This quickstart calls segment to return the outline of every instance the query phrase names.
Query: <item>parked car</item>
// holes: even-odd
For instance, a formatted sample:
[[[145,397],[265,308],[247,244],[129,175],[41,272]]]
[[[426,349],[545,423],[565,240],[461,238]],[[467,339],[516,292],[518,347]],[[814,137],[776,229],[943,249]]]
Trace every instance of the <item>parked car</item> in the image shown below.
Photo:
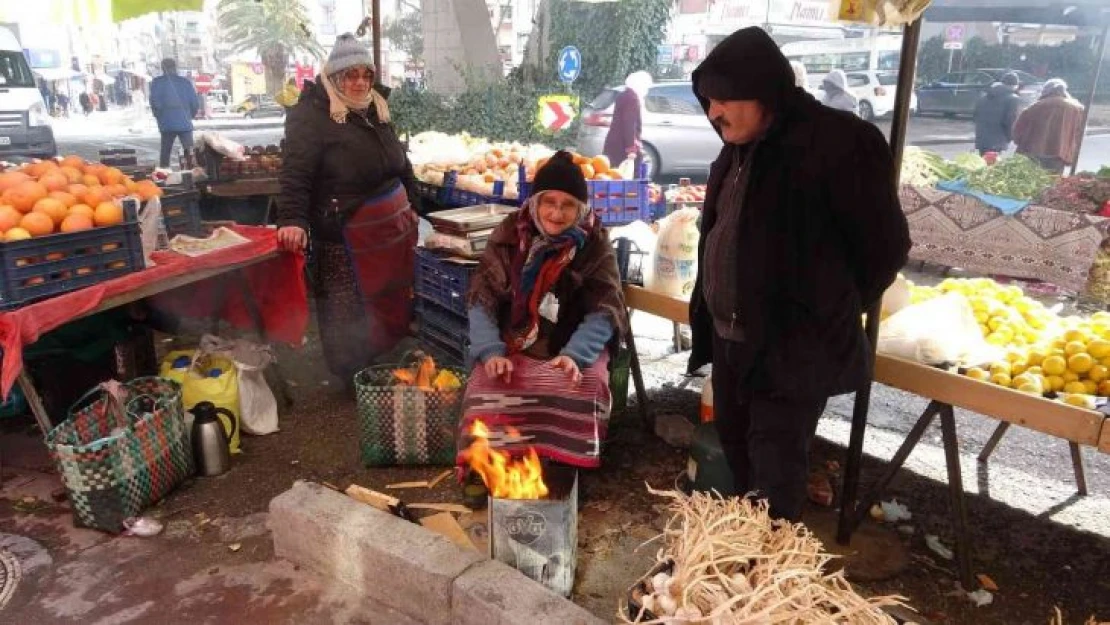
[[[249,119],[267,117],[282,117],[285,113],[285,108],[276,102],[271,95],[262,95],[252,107],[245,111],[244,116]]]
[[[894,110],[898,76],[897,72],[882,71],[867,71],[865,72],[851,72],[846,74],[848,89],[859,100],[859,116],[863,119],[869,121],[891,114]],[[911,114],[916,113],[918,104],[916,94],[911,94],[910,107]],[[820,100],[824,95],[819,84],[815,96]]]
[[[984,68],[968,71],[951,72],[931,83],[922,86],[917,89],[919,113],[925,114],[934,113],[948,116],[963,115],[972,115],[977,101],[994,83],[999,82],[1006,73],[1013,72],[1019,77],[1019,87],[1018,94],[1021,99],[1023,107],[1030,105],[1039,97],[1044,81],[1026,72],[1018,70],[991,68]]]
[[[642,105],[642,140],[646,159],[649,163],[649,176],[664,175],[681,175],[706,176],[711,162],[719,153],[722,143],[693,93],[690,82],[665,82],[652,85]],[[583,155],[594,156],[602,153],[605,139],[610,127],[616,98],[625,88],[625,86],[607,88],[582,110],[583,122],[578,136],[576,150]]]

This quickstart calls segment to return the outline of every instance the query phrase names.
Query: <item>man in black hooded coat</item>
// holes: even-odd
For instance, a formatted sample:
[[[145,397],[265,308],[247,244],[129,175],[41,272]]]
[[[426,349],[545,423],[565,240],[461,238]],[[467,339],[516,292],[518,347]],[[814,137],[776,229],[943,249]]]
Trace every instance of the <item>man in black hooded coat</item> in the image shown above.
[[[772,515],[793,520],[799,518],[806,491],[809,445],[829,396],[855,391],[871,372],[870,352],[860,318],[865,307],[879,300],[905,262],[910,245],[908,228],[893,185],[893,158],[881,132],[852,114],[824,107],[796,85],[790,64],[766,32],[754,27],[738,31],[719,43],[693,74],[693,91],[726,144],[710,170],[699,248],[699,275],[689,304],[694,345],[689,364],[691,372],[712,361],[715,421],[739,493],[753,492],[769,500]]]

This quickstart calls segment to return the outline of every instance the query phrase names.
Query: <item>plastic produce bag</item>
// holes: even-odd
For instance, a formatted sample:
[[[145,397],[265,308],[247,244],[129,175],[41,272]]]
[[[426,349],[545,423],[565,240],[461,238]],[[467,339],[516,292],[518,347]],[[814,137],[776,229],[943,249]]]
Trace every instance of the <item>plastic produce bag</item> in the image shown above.
[[[880,327],[877,352],[930,365],[948,363],[978,364],[998,359],[998,350],[985,341],[968,300],[962,294],[950,293],[935,299],[905,307],[885,320]]]
[[[265,435],[278,431],[278,409],[276,399],[264,376],[265,369],[276,361],[270,346],[241,339],[224,339],[206,334],[200,341],[201,350],[210,354],[217,354],[232,360],[238,373],[239,409],[237,413],[243,430],[251,435]]]
[[[240,415],[240,399],[237,367],[231,359],[224,356],[204,352],[199,350],[178,350],[170,352],[163,361],[160,370],[160,376],[178,382],[182,387],[182,402],[185,410],[190,412],[197,403],[208,400],[217,407],[226,409],[235,415],[237,421],[241,422]],[[239,431],[241,425],[232,432],[227,432],[229,439],[229,448],[232,454],[241,453]]]
[[[145,267],[154,266],[150,255],[160,248],[159,236],[165,232],[164,218],[162,212],[159,197],[153,197],[142,205],[138,213],[141,240]]]
[[[898,274],[897,278],[885,292],[882,299],[881,316],[884,319],[910,305],[911,301],[911,296],[910,283],[902,274]]]
[[[650,290],[678,298],[688,299],[692,292],[697,275],[697,254],[700,235],[697,223],[701,212],[695,208],[684,208],[676,211],[662,221],[654,255],[654,270],[649,283],[645,281],[645,287]]]

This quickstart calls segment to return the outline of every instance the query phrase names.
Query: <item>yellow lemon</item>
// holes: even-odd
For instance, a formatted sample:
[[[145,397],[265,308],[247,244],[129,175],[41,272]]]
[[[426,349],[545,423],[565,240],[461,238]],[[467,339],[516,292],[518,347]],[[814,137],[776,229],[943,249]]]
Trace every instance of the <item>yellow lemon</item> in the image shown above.
[[[1101,338],[1097,338],[1092,340],[1086,345],[1086,352],[1096,359],[1101,359],[1110,356],[1110,341]]]
[[[1096,406],[1094,397],[1088,394],[1069,394],[1064,397],[1064,402],[1071,405],[1091,410],[1095,409]]]
[[[989,320],[989,313],[984,310],[979,310],[974,312],[975,320],[980,324],[986,324]]]
[[[1078,381],[1080,376],[1076,373],[1072,371],[1067,371],[1063,373],[1062,377],[1066,383],[1071,382]]]
[[[1025,360],[1025,355],[1020,351],[1012,349],[1006,352],[1006,360],[1012,363],[1014,363]]]
[[[1066,384],[1063,390],[1067,393],[1075,393],[1082,394],[1086,392],[1086,387],[1084,383],[1077,381],[1073,381]]]
[[[1020,392],[1032,395],[1042,395],[1043,391],[1040,386],[1032,383],[1026,383],[1028,384],[1023,384],[1017,387],[1017,390]]]
[[[1069,342],[1086,342],[1087,338],[1086,334],[1080,330],[1076,329],[1072,329],[1067,331],[1064,335],[1065,341]]]
[[[1042,363],[1042,367],[1045,373],[1058,376],[1064,374],[1067,369],[1067,362],[1062,356],[1052,355],[1043,359]]]
[[[1044,373],[1042,367],[1038,366],[1031,366],[1026,369],[1026,373],[1037,375],[1043,375]]]
[[[966,376],[976,380],[987,381],[990,379],[990,373],[979,367],[971,367],[966,372]]]
[[[1076,373],[1081,374],[1085,373],[1091,370],[1094,365],[1094,361],[1089,354],[1080,352],[1070,356],[1068,359],[1068,369]]]
[[[1097,383],[1110,377],[1110,369],[1103,365],[1097,364],[1092,367],[1087,373],[1087,379],[1091,380]]]
[[[1100,396],[1110,396],[1110,380],[1104,380],[1098,384],[1097,393]]]
[[[1025,373],[1028,367],[1024,361],[1018,361],[1011,364],[1011,375],[1015,376],[1020,374]]]
[[[1048,355],[1044,350],[1038,349],[1033,349],[1028,354],[1026,359],[1029,365],[1034,366],[1040,366]]]
[[[1065,353],[1068,357],[1076,354],[1086,352],[1086,344],[1080,341],[1069,341],[1065,346]]]
[[[1095,381],[1089,380],[1083,380],[1082,383],[1085,388],[1085,393],[1089,395],[1093,395],[1097,393],[1098,385]]]
[[[1062,377],[1053,375],[1046,378],[1046,386],[1048,390],[1055,391],[1060,391],[1065,387],[1065,383]]]
[[[995,373],[991,375],[990,380],[994,384],[1005,387],[1009,387],[1012,381],[1010,376],[1005,373]]]
[[[995,316],[990,318],[987,324],[992,331],[996,331],[1002,327],[1006,325],[1006,320],[1001,316]]]

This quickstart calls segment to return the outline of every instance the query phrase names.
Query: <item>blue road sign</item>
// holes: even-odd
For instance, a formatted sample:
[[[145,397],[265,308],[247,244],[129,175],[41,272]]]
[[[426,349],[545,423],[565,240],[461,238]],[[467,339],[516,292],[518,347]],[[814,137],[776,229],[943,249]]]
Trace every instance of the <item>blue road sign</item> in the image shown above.
[[[567,83],[573,82],[579,77],[582,67],[582,57],[580,52],[575,46],[567,46],[560,51],[558,59],[557,69],[560,81]]]

